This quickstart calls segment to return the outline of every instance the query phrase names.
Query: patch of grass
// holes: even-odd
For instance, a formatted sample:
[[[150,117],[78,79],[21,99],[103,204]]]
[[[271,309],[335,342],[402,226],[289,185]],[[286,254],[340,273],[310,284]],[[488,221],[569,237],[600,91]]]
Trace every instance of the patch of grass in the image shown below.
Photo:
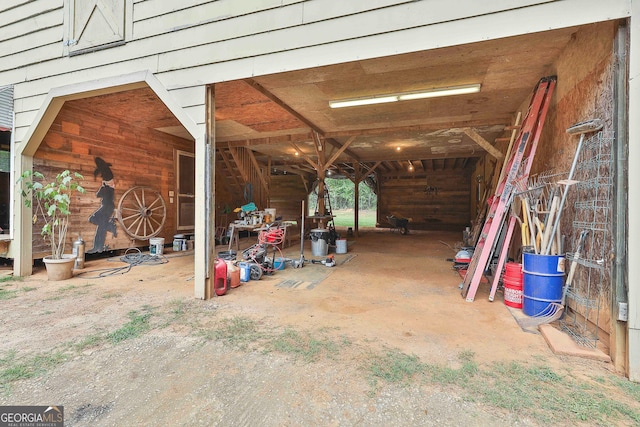
[[[80,342],[74,344],[73,347],[79,352],[81,352],[88,348],[96,347],[102,344],[105,340],[105,336],[101,334],[95,334],[84,337]]]
[[[208,339],[219,340],[240,349],[246,350],[251,343],[255,343],[264,337],[263,333],[259,330],[258,325],[254,320],[244,317],[239,316],[228,319],[223,319],[212,329],[203,330],[200,335]]]
[[[121,297],[122,295],[121,293],[113,292],[109,292],[102,295],[101,298],[105,299],[116,298]]]
[[[40,375],[59,364],[65,361],[68,357],[62,352],[58,351],[47,353],[39,354],[29,357],[24,357],[18,358],[15,351],[9,351],[0,361],[0,385],[5,391],[11,383],[19,380],[32,378]]]
[[[23,279],[23,277],[19,276],[8,275],[0,277],[0,283],[11,282],[15,282],[24,280]]]
[[[138,337],[150,329],[149,320],[152,316],[151,312],[147,311],[140,313],[134,310],[128,313],[130,320],[120,328],[106,335],[106,339],[113,344],[116,344],[125,340]]]
[[[333,212],[335,216],[334,221],[335,227],[347,227],[354,226],[354,214],[353,209],[341,210],[334,209]],[[375,227],[376,223],[376,210],[360,210],[358,215],[359,223],[359,227]]]
[[[24,292],[28,292],[33,291],[38,289],[35,287],[31,287],[26,286],[21,288],[21,290]]]
[[[308,333],[300,333],[292,329],[286,329],[285,331],[271,339],[267,346],[271,349],[283,353],[295,355],[308,362],[316,361],[322,356],[333,357],[339,349],[339,345],[329,339],[320,337],[315,337]]]
[[[0,289],[0,300],[6,300],[10,299],[18,297],[17,296],[18,291],[14,290]]]
[[[625,378],[614,377],[612,381],[615,386],[621,390],[630,397],[636,401],[640,402],[640,383],[634,383]]]
[[[387,350],[384,355],[375,358],[370,366],[371,374],[375,377],[379,378],[391,383],[404,382],[412,378],[416,373],[423,372],[424,366],[419,360],[417,356],[407,355],[396,350]]]
[[[517,413],[526,414],[544,423],[555,423],[565,420],[577,422],[588,421],[593,424],[602,425],[609,425],[614,421],[622,419],[640,421],[640,412],[621,402],[617,402],[610,396],[603,393],[600,387],[576,380],[568,376],[561,376],[548,367],[543,365],[528,367],[516,362],[509,363],[496,363],[490,369],[482,371],[468,387],[485,403]]]
[[[170,301],[171,310],[170,311],[174,318],[180,317],[184,315],[185,313],[185,308],[186,304],[184,300],[178,299]]]
[[[637,407],[615,399],[615,395],[600,385],[577,380],[568,375],[560,375],[549,367],[538,363],[531,366],[515,362],[497,362],[485,367],[478,366],[474,360],[474,353],[467,351],[458,354],[460,366],[455,368],[421,363],[416,356],[405,354],[397,350],[386,350],[383,354],[373,355],[368,359],[366,367],[370,383],[379,388],[378,382],[406,384],[421,379],[429,383],[455,387],[461,389],[466,399],[509,411],[520,416],[533,418],[542,423],[553,424],[571,422],[575,423],[588,422],[592,425],[611,425],[621,421],[640,425],[640,412]],[[633,401],[640,402],[640,385],[613,376],[612,384],[617,387]]]
[[[66,292],[71,290],[76,289],[79,287],[75,285],[68,285],[63,287],[62,287],[58,290],[61,292]]]

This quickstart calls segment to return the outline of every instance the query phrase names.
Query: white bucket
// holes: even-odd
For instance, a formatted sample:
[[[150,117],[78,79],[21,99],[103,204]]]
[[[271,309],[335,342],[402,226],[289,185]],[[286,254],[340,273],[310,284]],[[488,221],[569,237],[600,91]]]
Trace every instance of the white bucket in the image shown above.
[[[164,238],[152,238],[148,240],[150,244],[149,249],[151,255],[161,255],[163,254],[164,244]]]
[[[340,239],[336,239],[336,254],[343,254],[347,253],[347,240],[343,238],[338,238]]]

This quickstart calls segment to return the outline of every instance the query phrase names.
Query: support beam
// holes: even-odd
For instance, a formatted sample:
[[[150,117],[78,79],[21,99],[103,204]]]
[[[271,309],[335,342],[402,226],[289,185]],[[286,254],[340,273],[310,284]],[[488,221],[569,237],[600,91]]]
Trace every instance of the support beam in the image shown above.
[[[357,137],[353,136],[338,149],[323,166],[326,169],[331,166],[336,159],[348,148],[350,144],[354,142],[356,138]]]
[[[276,96],[253,79],[245,79],[244,81],[249,85],[262,94],[271,100],[290,114],[298,120],[313,130],[321,134],[325,133],[321,129],[312,122],[305,117],[300,114],[283,101]]]
[[[311,165],[314,169],[318,169],[318,163],[314,162],[312,158],[302,151],[294,142],[290,142],[290,145],[298,152],[301,157]]]
[[[490,143],[480,135],[474,130],[470,128],[464,128],[464,133],[468,136],[481,147],[487,151],[490,155],[497,159],[501,159],[505,156]]]
[[[628,374],[631,381],[640,382],[640,265],[637,261],[640,257],[640,220],[640,199],[636,197],[628,197],[628,212],[627,259],[631,261],[627,263],[628,284],[628,320],[627,324],[628,344]],[[628,90],[628,114],[630,118],[640,117],[640,78],[636,77],[640,75],[640,2],[634,1],[631,5],[631,12],[633,17],[630,21],[629,59]],[[640,194],[640,168],[630,167],[640,164],[640,122],[631,118],[628,122],[628,176],[626,182],[628,195]]]
[[[355,172],[354,189],[354,230],[355,236],[359,236],[359,185],[362,179],[362,168],[361,163],[355,162],[353,167]]]
[[[623,372],[627,371],[628,364],[627,355],[627,323],[618,320],[619,308],[619,303],[627,303],[629,308],[628,292],[629,284],[626,269],[628,264],[627,249],[628,234],[626,230],[628,207],[625,171],[628,165],[626,164],[627,154],[629,117],[627,107],[628,50],[629,30],[626,24],[622,24],[618,27],[614,42],[614,54],[616,63],[614,67],[614,108],[613,121],[615,138],[614,145],[614,159],[612,175],[614,184],[613,227],[613,232],[615,248],[615,255],[612,272],[610,318],[611,329],[610,334],[610,355],[616,370]]]

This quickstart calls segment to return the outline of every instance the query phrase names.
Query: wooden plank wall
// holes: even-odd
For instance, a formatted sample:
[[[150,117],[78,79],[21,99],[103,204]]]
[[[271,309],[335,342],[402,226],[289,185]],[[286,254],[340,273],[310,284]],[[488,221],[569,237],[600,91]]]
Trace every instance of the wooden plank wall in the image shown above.
[[[270,196],[271,196],[271,207],[276,209],[276,215],[284,220],[301,220],[301,204],[302,200],[307,200],[307,192],[303,181],[301,177],[297,175],[287,174],[289,175],[275,175],[271,176]]]
[[[64,106],[49,130],[34,157],[34,170],[40,171],[48,178],[53,178],[58,172],[67,169],[81,173],[84,177],[82,184],[86,190],[86,194],[76,196],[72,204],[68,241],[70,245],[80,232],[89,251],[92,247],[97,227],[88,221],[91,214],[101,207],[101,200],[95,196],[102,183],[101,176],[94,177],[95,158],[99,157],[109,163],[114,176],[116,209],[119,200],[126,191],[135,186],[147,186],[160,192],[167,207],[166,221],[162,231],[157,237],[165,237],[165,243],[171,242],[175,233],[176,215],[175,203],[170,203],[169,191],[176,191],[174,149],[194,152],[193,142],[147,128],[128,126],[86,111]],[[125,249],[131,246],[148,246],[148,241],[132,241],[118,223],[117,238],[108,233],[105,242],[111,249]],[[38,258],[46,254],[47,249],[40,234],[41,225],[37,223],[34,227],[33,257]]]
[[[379,180],[377,223],[382,227],[388,227],[389,223],[386,217],[392,214],[398,217],[410,218],[409,229],[462,231],[466,226],[470,226],[470,215],[471,169],[461,170],[446,170],[408,176],[381,176]]]

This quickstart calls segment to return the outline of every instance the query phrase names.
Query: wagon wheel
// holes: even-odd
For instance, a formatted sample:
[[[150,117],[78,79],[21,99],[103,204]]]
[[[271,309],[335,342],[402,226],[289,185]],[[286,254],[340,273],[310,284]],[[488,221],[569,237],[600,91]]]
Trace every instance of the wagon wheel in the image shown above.
[[[125,192],[121,198],[118,205],[117,216],[122,227],[129,236],[135,239],[142,240],[147,240],[157,235],[161,230],[166,220],[166,205],[160,193],[148,187],[136,186]]]

